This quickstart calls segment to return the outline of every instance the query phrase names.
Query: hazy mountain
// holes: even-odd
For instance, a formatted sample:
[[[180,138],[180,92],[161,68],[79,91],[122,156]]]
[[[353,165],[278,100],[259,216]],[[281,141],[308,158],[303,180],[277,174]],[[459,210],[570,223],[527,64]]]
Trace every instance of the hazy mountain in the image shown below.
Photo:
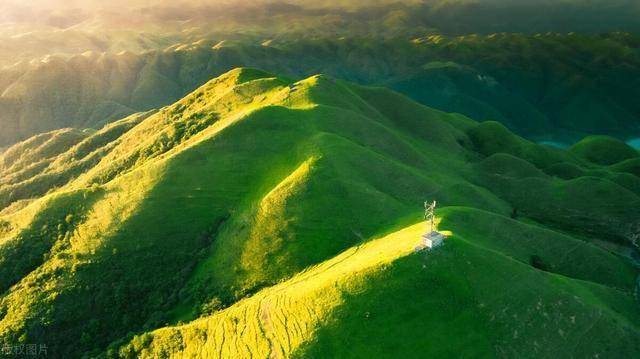
[[[452,35],[504,32],[540,33],[549,32],[572,32],[593,33],[619,31],[634,32],[640,30],[640,5],[633,0],[552,1],[548,0],[528,1],[448,1],[444,0],[432,1],[338,1],[325,1],[95,1],[39,1],[26,3],[13,1],[0,1],[0,55],[0,66],[51,54],[77,54],[87,51],[138,51],[162,48],[169,43],[196,41],[196,37],[210,36],[221,33],[254,34],[269,38],[283,34],[294,35],[299,38],[353,36],[376,36],[387,38],[400,35],[421,36],[435,32]]]
[[[169,104],[206,82],[209,78],[239,66],[255,66],[297,78],[323,73],[364,84],[384,85],[395,89],[427,105],[450,112],[457,112],[479,119],[500,121],[519,134],[538,140],[553,140],[571,143],[589,134],[606,134],[625,139],[640,135],[640,108],[638,104],[640,71],[639,38],[630,34],[616,33],[596,36],[571,34],[521,35],[515,34],[451,37],[435,35],[410,39],[398,38],[385,40],[377,38],[303,39],[285,36],[267,40],[249,35],[235,39],[202,39],[192,43],[173,45],[162,50],[141,53],[87,53],[69,58],[49,57],[39,61],[25,62],[0,71],[0,122],[5,130],[0,134],[0,145],[8,145],[32,135],[65,127],[100,128],[104,123],[138,111],[144,111]]]

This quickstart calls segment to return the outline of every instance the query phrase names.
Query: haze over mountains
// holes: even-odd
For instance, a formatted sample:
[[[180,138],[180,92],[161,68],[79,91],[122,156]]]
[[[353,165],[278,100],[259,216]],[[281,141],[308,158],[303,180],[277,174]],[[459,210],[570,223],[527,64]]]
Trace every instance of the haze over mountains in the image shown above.
[[[450,35],[487,34],[498,32],[542,33],[549,32],[572,32],[593,33],[619,31],[633,32],[640,30],[640,6],[634,0],[598,1],[508,1],[504,0],[450,1],[351,1],[331,1],[150,1],[128,2],[45,1],[28,3],[9,1],[0,2],[0,35],[3,45],[3,54],[0,65],[11,64],[15,61],[54,53],[73,54],[89,50],[100,51],[156,49],[177,41],[190,42],[200,37],[223,33],[228,36],[251,33],[269,37],[293,35],[297,38],[340,36],[369,36],[394,37],[400,35],[422,36],[434,32]]]
[[[352,31],[365,24],[376,28],[375,22],[389,22],[376,25],[381,28],[395,21],[394,26],[403,25],[407,31],[409,26],[432,28],[445,32],[484,32],[507,31],[513,32],[568,31],[589,31],[636,30],[638,25],[637,15],[640,10],[637,2],[630,0],[596,1],[566,0],[562,1],[540,0],[529,1],[519,0],[440,0],[422,1],[418,0],[314,1],[299,0],[265,1],[243,1],[225,0],[203,1],[196,0],[168,1],[155,0],[147,1],[59,1],[53,0],[33,1],[26,4],[9,0],[3,2],[3,23],[28,23],[66,28],[98,21],[105,25],[118,23],[126,27],[134,27],[155,22],[175,26],[177,21],[188,21],[190,26],[207,23],[210,27],[221,27],[233,23],[255,30],[259,28],[269,29],[269,25],[283,29],[303,18],[322,20],[340,20],[332,25],[337,27],[342,22],[343,31]],[[35,19],[34,15],[43,16],[45,19]]]
[[[365,84],[390,86],[425,104],[444,110],[459,112],[475,118],[499,120],[516,132],[534,139],[573,143],[586,134],[598,133],[633,139],[640,132],[637,119],[638,37],[623,33],[604,35],[558,35],[545,32],[579,32],[583,34],[637,30],[640,17],[637,2],[545,2],[493,1],[265,2],[157,2],[46,2],[26,4],[3,2],[0,23],[0,123],[5,129],[0,135],[0,148],[38,133],[68,127],[96,127],[127,114],[169,104],[215,76],[238,66],[252,66],[299,78],[322,72]],[[472,36],[468,34],[491,34],[497,32],[520,32],[531,35]]]
[[[462,113],[474,118],[498,120],[518,133],[533,139],[572,143],[590,133],[612,135],[625,140],[638,137],[640,129],[638,122],[638,36],[626,32],[638,31],[639,7],[635,1],[603,2],[446,1],[312,2],[168,2],[148,1],[120,3],[47,1],[28,5],[4,2],[0,27],[0,122],[5,130],[0,135],[0,148],[36,134],[69,126],[100,128],[104,123],[132,113],[170,104],[215,76],[241,65],[262,68],[299,79],[321,72],[364,84],[389,86],[431,107]]]

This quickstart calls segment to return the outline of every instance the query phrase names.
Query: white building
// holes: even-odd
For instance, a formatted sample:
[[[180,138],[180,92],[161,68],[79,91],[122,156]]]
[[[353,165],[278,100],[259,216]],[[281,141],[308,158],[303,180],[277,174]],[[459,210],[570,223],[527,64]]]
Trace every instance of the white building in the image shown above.
[[[431,249],[438,247],[443,244],[443,241],[445,237],[446,236],[436,231],[431,231],[433,232],[427,233],[422,236],[423,242],[426,248]]]
[[[444,243],[445,235],[436,231],[432,231],[421,236],[422,241],[418,247],[416,247],[416,251],[419,251],[425,249],[429,250],[434,249],[440,246]]]

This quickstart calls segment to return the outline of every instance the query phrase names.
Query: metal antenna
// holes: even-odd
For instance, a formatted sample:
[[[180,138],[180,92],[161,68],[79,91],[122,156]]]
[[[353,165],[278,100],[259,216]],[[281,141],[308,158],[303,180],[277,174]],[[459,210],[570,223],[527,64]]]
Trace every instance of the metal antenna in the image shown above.
[[[429,223],[429,233],[433,232],[435,228],[434,224],[435,218],[435,210],[437,203],[435,200],[431,203],[428,202],[430,201],[425,201],[424,204],[425,212],[424,217]]]

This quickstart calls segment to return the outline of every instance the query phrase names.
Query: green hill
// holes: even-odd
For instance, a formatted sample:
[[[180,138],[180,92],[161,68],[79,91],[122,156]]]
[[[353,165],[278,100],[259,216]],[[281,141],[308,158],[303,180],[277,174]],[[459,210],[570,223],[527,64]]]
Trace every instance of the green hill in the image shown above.
[[[581,157],[590,162],[602,165],[613,165],[627,160],[640,159],[640,153],[630,146],[616,139],[604,136],[590,136],[573,145],[569,150],[577,156]]]
[[[236,69],[210,81],[172,105],[117,121],[96,132],[66,130],[40,135],[5,150],[0,159],[0,193],[15,193],[0,196],[0,343],[46,343],[51,356],[155,357],[186,356],[236,357],[240,355],[317,357],[410,356],[634,356],[640,354],[640,308],[634,295],[638,270],[633,261],[640,206],[636,176],[624,162],[611,166],[590,162],[570,151],[556,150],[526,141],[495,122],[478,123],[466,117],[424,107],[391,90],[361,86],[319,75],[298,81],[251,69]],[[439,201],[439,229],[451,232],[444,246],[432,252],[413,252],[423,231],[421,204],[429,198]],[[569,179],[556,175],[560,163],[586,174]]]

